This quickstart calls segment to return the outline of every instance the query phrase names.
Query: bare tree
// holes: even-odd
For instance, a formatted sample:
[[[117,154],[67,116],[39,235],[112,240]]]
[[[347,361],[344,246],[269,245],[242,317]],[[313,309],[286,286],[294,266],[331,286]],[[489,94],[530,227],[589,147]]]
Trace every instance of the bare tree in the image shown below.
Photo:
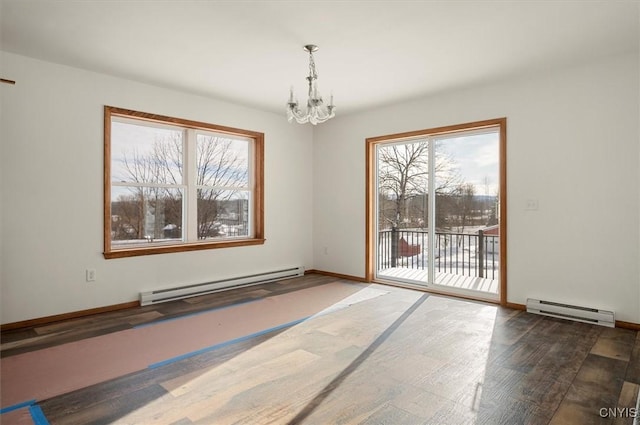
[[[421,140],[412,143],[398,144],[382,147],[379,151],[379,195],[382,200],[381,204],[393,204],[393,209],[380,208],[381,226],[385,222],[389,222],[394,226],[409,225],[414,221],[421,223],[426,222],[426,206],[429,176],[428,141]],[[435,156],[435,173],[436,195],[441,195],[447,193],[454,188],[459,180],[459,176],[453,159],[447,154],[443,152],[437,152]],[[418,197],[422,198],[417,202],[411,202]]]
[[[238,197],[238,188],[246,185],[248,179],[246,158],[241,157],[238,153],[233,150],[232,140],[213,136],[202,136],[197,145],[197,174],[196,179],[197,185],[207,187],[198,190],[198,237],[216,236],[217,231],[215,220],[222,211],[223,205]],[[245,208],[238,208],[240,213]]]
[[[493,200],[489,209],[489,213],[488,218],[486,225],[491,226],[495,225],[499,223],[498,217],[499,201],[499,190],[497,190],[495,194],[494,200]]]
[[[142,154],[134,149],[123,154],[123,181],[139,184],[128,188],[130,195],[121,195],[114,205],[113,214],[119,218],[112,228],[116,239],[164,238],[167,232],[177,228],[181,234],[182,214],[182,193],[174,186],[184,184],[183,149],[183,139],[179,133],[173,133],[168,136],[155,140],[152,149],[147,153]],[[247,159],[234,145],[234,140],[220,136],[198,135],[196,146],[196,169],[198,233],[200,239],[219,236],[219,225],[216,221],[220,213],[225,212],[226,206],[235,203],[238,198],[243,198],[240,190],[248,185]],[[145,228],[145,220],[150,215],[154,216],[153,229]]]
[[[456,187],[455,192],[458,201],[457,204],[457,214],[459,217],[460,233],[464,233],[464,229],[468,221],[471,217],[474,208],[475,186],[470,183],[462,183]]]
[[[155,239],[165,237],[165,224],[169,222],[172,226],[180,227],[182,220],[181,192],[171,187],[137,185],[129,187],[130,195],[121,195],[114,207],[114,213],[118,218],[116,236],[125,239],[141,239],[146,238]],[[124,172],[123,179],[127,182],[133,182],[141,184],[178,185],[182,183],[182,139],[176,132],[154,142],[151,152],[142,155],[136,148],[124,154],[122,163]],[[153,221],[147,218],[153,216]]]
[[[139,239],[144,238],[144,224],[143,220],[144,214],[142,206],[141,191],[137,194],[125,195],[120,195],[117,201],[112,204],[112,230],[114,240]]]

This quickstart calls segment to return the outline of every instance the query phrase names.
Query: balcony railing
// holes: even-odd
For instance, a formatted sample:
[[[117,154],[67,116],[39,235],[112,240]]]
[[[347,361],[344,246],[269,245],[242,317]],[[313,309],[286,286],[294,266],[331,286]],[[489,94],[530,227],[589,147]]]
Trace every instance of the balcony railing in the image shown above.
[[[499,260],[499,235],[487,235],[480,230],[476,233],[435,232],[435,260],[434,265],[435,271],[491,279],[498,278]],[[379,231],[378,270],[393,268],[428,269],[428,231],[422,230],[391,229]]]

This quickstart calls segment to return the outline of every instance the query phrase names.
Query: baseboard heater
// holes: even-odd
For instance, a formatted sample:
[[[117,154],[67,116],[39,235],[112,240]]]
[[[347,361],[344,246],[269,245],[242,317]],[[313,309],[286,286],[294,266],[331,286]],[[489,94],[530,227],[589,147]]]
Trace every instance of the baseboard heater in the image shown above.
[[[215,281],[150,291],[140,293],[140,302],[142,306],[202,295],[229,289],[266,283],[284,279],[302,276],[304,275],[304,267],[300,266],[290,268],[248,275]]]
[[[527,312],[565,319],[588,323],[609,327],[615,327],[615,323],[614,312],[603,310],[560,303],[529,298],[527,301]]]

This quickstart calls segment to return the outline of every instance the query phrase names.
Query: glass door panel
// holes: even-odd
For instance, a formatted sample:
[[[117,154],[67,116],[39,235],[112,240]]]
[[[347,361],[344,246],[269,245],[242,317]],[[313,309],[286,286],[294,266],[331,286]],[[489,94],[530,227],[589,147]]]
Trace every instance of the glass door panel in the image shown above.
[[[421,284],[427,284],[429,269],[428,252],[429,216],[428,212],[429,160],[430,142],[425,138],[405,142],[381,144],[376,147],[377,183],[377,275],[388,279],[406,280]]]
[[[435,210],[436,218],[435,246],[434,253],[435,285],[469,291],[480,291],[491,298],[498,295],[499,283],[498,269],[499,265],[498,249],[499,227],[499,134],[497,129],[486,129],[479,131],[452,134],[445,136],[441,136],[434,140],[436,200]]]
[[[500,184],[500,127],[490,127],[432,135],[427,135],[400,141],[378,142],[375,146],[375,227],[374,278],[429,287],[437,290],[480,298],[499,299],[500,235],[499,190]]]

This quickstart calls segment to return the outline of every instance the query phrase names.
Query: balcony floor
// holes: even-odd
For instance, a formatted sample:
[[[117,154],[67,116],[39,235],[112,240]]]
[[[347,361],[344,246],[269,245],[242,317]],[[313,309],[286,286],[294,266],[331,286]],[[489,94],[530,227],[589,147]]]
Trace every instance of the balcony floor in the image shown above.
[[[498,278],[494,279],[483,278],[452,273],[436,272],[435,281],[437,285],[445,286],[465,290],[478,291],[494,295],[498,295],[499,283]],[[395,267],[378,271],[378,276],[385,278],[397,279],[421,282],[426,284],[428,277],[428,273],[427,269],[413,269],[409,268]]]

